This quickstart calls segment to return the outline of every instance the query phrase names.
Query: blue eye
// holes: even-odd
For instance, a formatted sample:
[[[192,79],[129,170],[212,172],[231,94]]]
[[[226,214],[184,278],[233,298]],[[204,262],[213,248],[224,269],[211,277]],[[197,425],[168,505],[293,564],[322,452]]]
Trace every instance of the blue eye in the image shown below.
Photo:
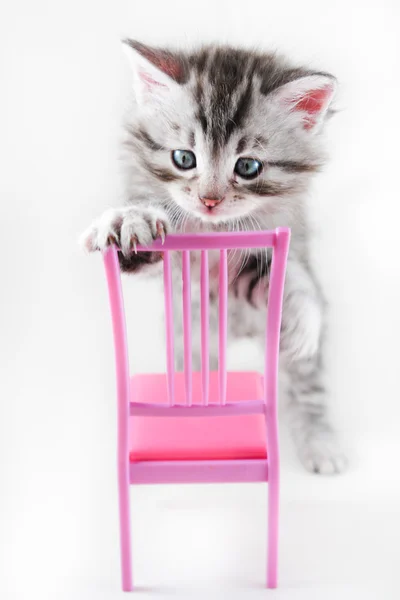
[[[191,151],[187,150],[174,150],[172,153],[172,159],[176,167],[183,170],[187,170],[192,169],[196,167],[196,158],[195,154]]]
[[[248,158],[244,157],[237,160],[234,171],[242,178],[247,179],[253,179],[257,177],[261,173],[263,166],[261,162],[256,159],[252,158]]]

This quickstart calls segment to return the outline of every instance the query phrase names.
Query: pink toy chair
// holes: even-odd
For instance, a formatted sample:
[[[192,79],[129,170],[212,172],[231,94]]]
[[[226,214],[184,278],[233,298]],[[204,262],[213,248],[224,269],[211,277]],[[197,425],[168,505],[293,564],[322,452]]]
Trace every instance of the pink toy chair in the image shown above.
[[[117,248],[113,245],[103,254],[109,293],[115,346],[118,410],[118,474],[121,548],[122,590],[133,590],[130,531],[129,484],[232,482],[268,482],[268,546],[267,587],[276,588],[277,582],[279,472],[279,458],[277,408],[277,387],[279,344],[283,291],[290,230],[279,228],[274,231],[172,235],[167,236],[164,244],[158,239],[151,247],[137,249],[163,252],[167,364],[167,374],[141,374],[130,377],[124,308]],[[264,377],[254,372],[226,372],[228,280],[227,251],[231,249],[265,248],[273,248],[269,287],[265,366]],[[213,373],[209,369],[208,329],[209,289],[208,250],[220,250],[219,279],[219,369]],[[172,297],[171,251],[182,251],[184,366],[184,373],[175,372]],[[201,372],[192,372],[191,340],[190,251],[201,251]]]

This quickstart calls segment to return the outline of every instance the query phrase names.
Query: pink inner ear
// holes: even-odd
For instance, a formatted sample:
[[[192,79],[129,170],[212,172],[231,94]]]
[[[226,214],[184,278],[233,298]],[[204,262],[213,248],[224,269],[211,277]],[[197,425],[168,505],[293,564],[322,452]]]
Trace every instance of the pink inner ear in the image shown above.
[[[161,71],[173,79],[178,81],[182,74],[182,69],[180,65],[173,60],[165,59],[156,59],[152,61],[155,66]],[[142,80],[146,86],[147,90],[149,91],[156,86],[160,88],[168,89],[168,86],[153,78],[149,73],[144,70],[140,70],[140,76]]]
[[[167,75],[173,79],[179,81],[183,74],[183,70],[182,66],[179,61],[165,53],[157,53],[151,50],[146,51],[141,52],[154,66]]]
[[[147,89],[150,90],[155,86],[166,88],[166,86],[158,81],[152,78],[150,74],[142,70],[140,72],[140,77],[145,84]]]
[[[331,86],[325,86],[327,87],[308,91],[301,98],[292,101],[294,110],[299,111],[303,111],[307,113],[305,119],[304,126],[306,129],[310,129],[316,124],[318,115],[322,110],[327,101],[331,95],[333,90]]]
[[[158,68],[175,80],[178,81],[182,75],[182,70],[181,65],[177,62],[173,60],[167,59],[160,59],[157,64]]]

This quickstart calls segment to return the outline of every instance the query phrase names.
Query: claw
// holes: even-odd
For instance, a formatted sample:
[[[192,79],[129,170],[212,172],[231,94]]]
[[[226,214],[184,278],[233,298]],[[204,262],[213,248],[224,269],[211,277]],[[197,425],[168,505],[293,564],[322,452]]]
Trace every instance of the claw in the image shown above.
[[[158,220],[156,225],[157,231],[157,233],[161,240],[162,245],[164,245],[165,239],[165,232],[163,224],[159,221]]]
[[[137,244],[138,240],[136,236],[133,236],[132,240],[133,244],[134,253],[137,254]]]

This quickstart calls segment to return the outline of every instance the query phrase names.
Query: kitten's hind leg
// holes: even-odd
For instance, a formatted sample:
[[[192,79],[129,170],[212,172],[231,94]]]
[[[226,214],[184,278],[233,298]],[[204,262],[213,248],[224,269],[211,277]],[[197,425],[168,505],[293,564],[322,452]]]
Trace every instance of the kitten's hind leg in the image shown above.
[[[304,467],[310,472],[329,475],[339,473],[345,470],[347,466],[347,459],[341,448],[335,431],[329,419],[327,402],[328,394],[324,385],[321,364],[321,357],[317,354],[311,357],[292,361],[288,366],[289,384],[289,424],[298,456]]]

